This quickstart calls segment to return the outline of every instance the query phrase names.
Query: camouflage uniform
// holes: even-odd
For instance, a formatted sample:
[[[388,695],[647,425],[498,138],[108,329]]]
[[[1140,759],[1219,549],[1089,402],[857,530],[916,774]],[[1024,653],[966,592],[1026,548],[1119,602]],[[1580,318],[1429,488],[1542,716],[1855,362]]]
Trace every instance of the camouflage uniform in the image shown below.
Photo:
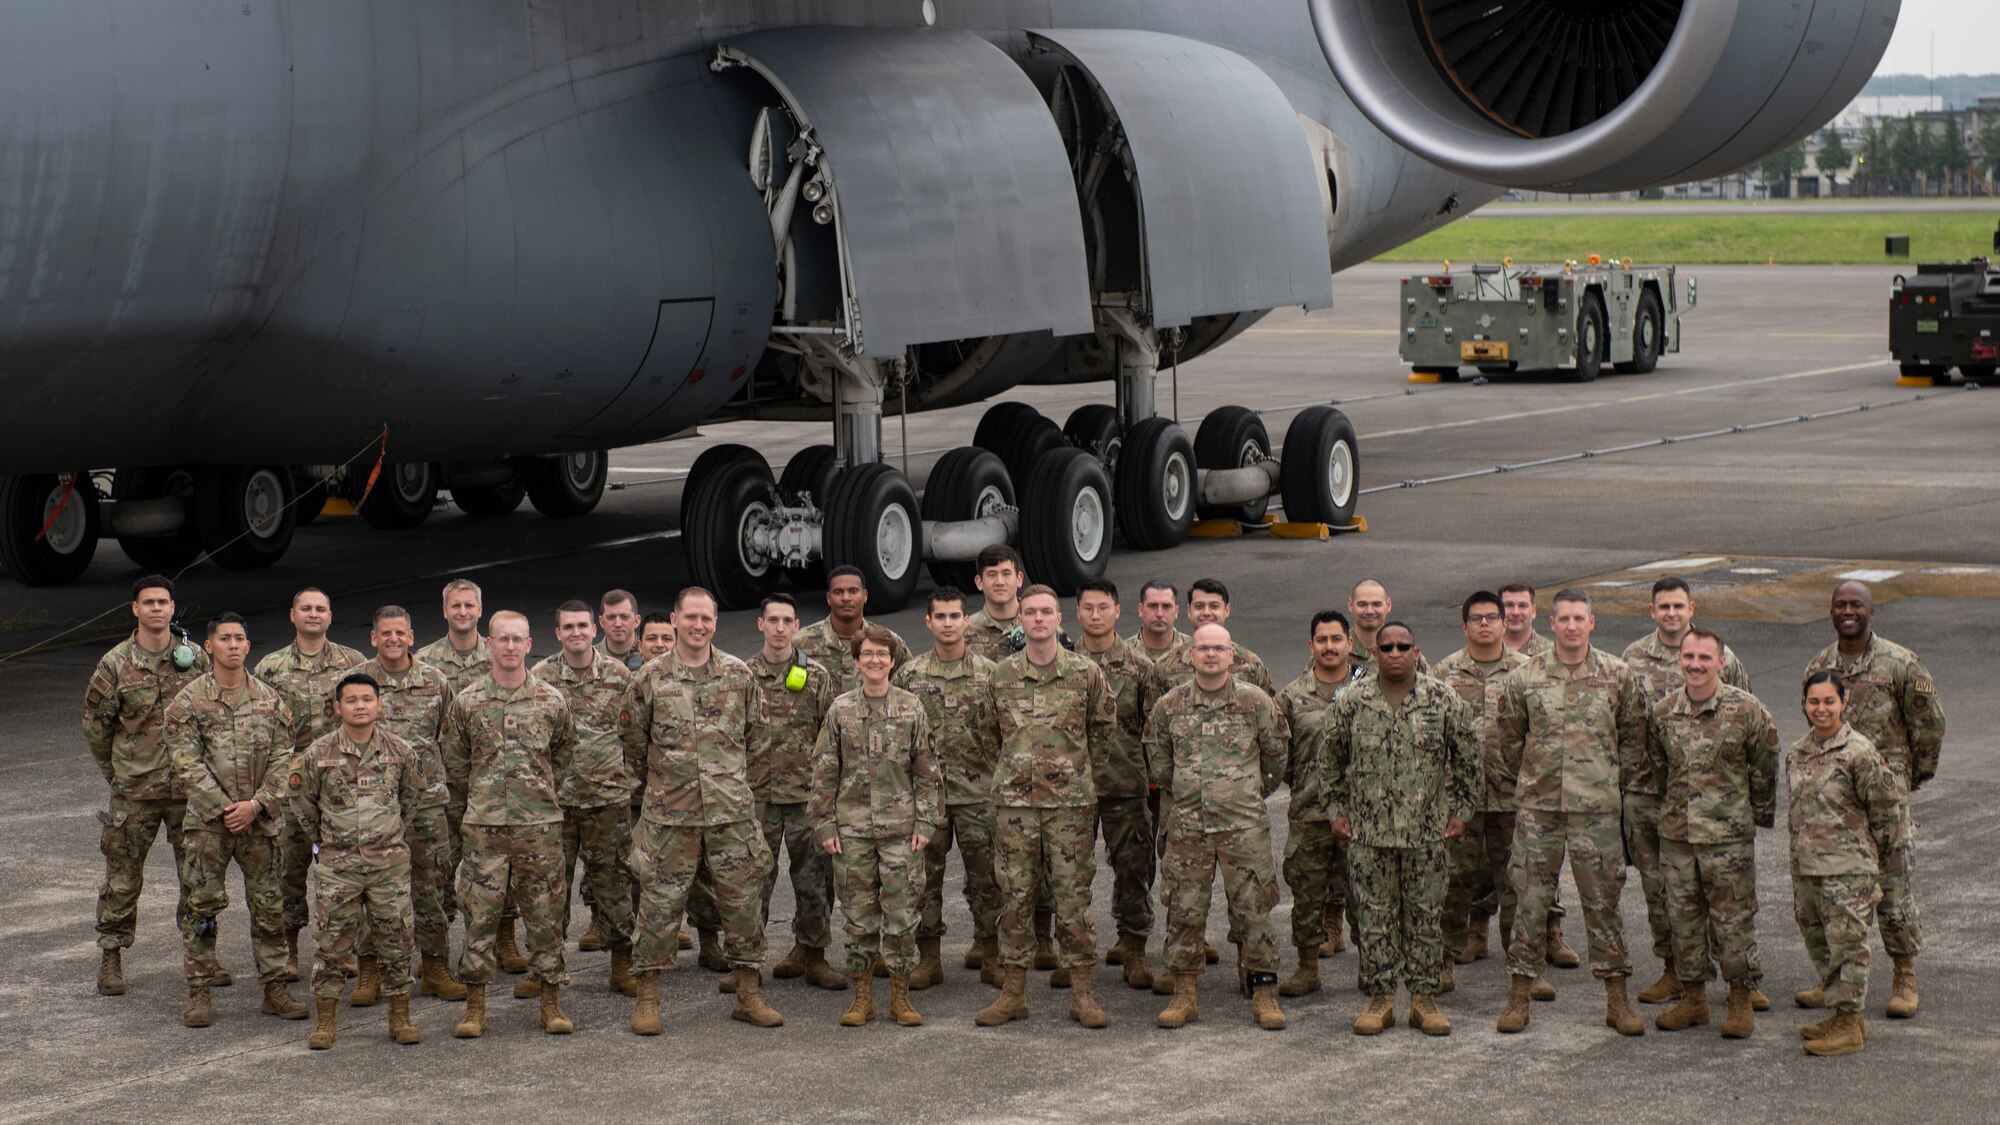
[[[1161,677],[1160,691],[1162,695],[1173,687],[1192,680],[1194,669],[1191,638],[1178,634],[1175,647],[1154,657],[1153,662]],[[1274,695],[1276,691],[1266,665],[1258,655],[1243,645],[1237,643],[1229,672],[1231,678],[1258,688],[1268,695]]]
[[[1281,870],[1292,895],[1292,943],[1296,949],[1319,945],[1324,940],[1329,920],[1347,912],[1347,847],[1333,836],[1325,799],[1323,769],[1319,758],[1318,735],[1337,694],[1362,675],[1360,667],[1351,665],[1348,679],[1334,686],[1321,683],[1310,666],[1276,695],[1274,704],[1287,729],[1290,750],[1284,779],[1290,791],[1287,840]],[[1350,929],[1358,939],[1358,929],[1350,918]]]
[[[964,871],[964,892],[976,941],[995,939],[999,901],[993,866],[994,829],[993,776],[998,753],[999,735],[990,682],[993,663],[969,651],[960,661],[943,662],[934,651],[916,657],[896,670],[891,681],[923,702],[931,733],[931,744],[941,764],[943,813],[925,851],[925,875],[917,939],[939,938],[946,932],[943,920],[943,888],[946,860],[955,839]]]
[[[1537,633],[1533,633],[1523,644],[1516,649],[1509,650],[1530,659],[1552,652],[1553,645],[1551,640]]]
[[[823,665],[833,678],[836,694],[855,689],[860,685],[860,675],[856,658],[851,647],[853,638],[841,636],[834,629],[830,616],[814,624],[800,629],[794,636],[794,648]],[[900,637],[891,630],[892,652],[892,667],[898,667],[910,659],[910,650]],[[870,623],[864,618],[857,628],[856,632]]]
[[[1152,932],[1154,917],[1150,896],[1155,874],[1155,828],[1148,798],[1149,774],[1143,743],[1145,724],[1152,707],[1162,693],[1160,680],[1150,661],[1125,642],[1113,637],[1110,649],[1096,654],[1081,646],[1077,651],[1098,665],[1113,696],[1117,725],[1104,753],[1093,761],[1098,825],[1114,880],[1113,915],[1118,934],[1145,937]]]
[[[1822,743],[1808,734],[1792,745],[1787,761],[1788,820],[1795,918],[1824,991],[1827,1006],[1841,1011],[1860,1012],[1866,995],[1871,914],[1881,894],[1881,882],[1908,862],[1911,848],[1902,782],[1866,737],[1846,725]]]
[[[1014,654],[1013,634],[1018,627],[1017,618],[995,619],[983,607],[968,617],[964,632],[964,639],[969,651],[995,664]]]
[[[1115,736],[1114,698],[1102,672],[1086,657],[1059,648],[1048,666],[1034,665],[1025,650],[1000,662],[989,675],[998,723],[999,749],[994,781],[996,811],[995,871],[1001,903],[998,924],[1002,967],[1030,968],[1034,953],[1033,913],[1036,888],[1044,871],[1048,872],[1061,968],[1087,968],[1097,961],[1089,891],[1093,880],[1096,800],[1093,770]]]
[[[563,924],[567,889],[563,876],[562,812],[558,797],[558,779],[568,775],[578,742],[574,721],[564,694],[531,674],[517,688],[504,688],[489,674],[476,679],[447,705],[440,742],[453,806],[460,814],[464,845],[457,890],[466,928],[457,977],[464,983],[482,986],[493,979],[496,967],[496,941],[504,907],[510,899],[525,923],[529,979],[559,986],[566,983]]]
[[[820,845],[807,805],[812,795],[815,746],[835,694],[832,675],[824,664],[804,657],[808,684],[796,693],[784,685],[792,662],[770,663],[759,651],[744,661],[752,676],[753,694],[746,770],[758,820],[773,861],[762,883],[761,908],[767,923],[777,880],[776,863],[781,846],[788,854],[790,878],[794,896],[793,936],[798,945],[822,950],[830,946],[835,864]]]
[[[1373,676],[1376,671],[1375,658],[1372,643],[1365,643],[1357,636],[1349,659],[1358,670],[1369,676]],[[1416,670],[1419,675],[1434,676],[1434,671],[1427,658],[1419,653]]]
[[[317,852],[315,886],[315,964],[311,983],[316,997],[338,998],[345,982],[344,966],[356,953],[364,911],[368,919],[372,955],[377,958],[384,995],[407,995],[411,986],[412,851],[407,842],[410,822],[433,786],[416,749],[378,723],[368,743],[357,745],[341,729],[313,741],[298,761],[300,783],[294,808]]]
[[[630,946],[632,925],[630,875],[623,860],[629,848],[631,797],[636,785],[625,762],[619,722],[631,676],[619,659],[593,651],[590,668],[580,671],[571,667],[560,652],[538,663],[532,671],[537,678],[561,692],[568,702],[578,741],[568,769],[558,779],[557,793],[562,812],[562,934],[568,933],[570,894],[579,858],[584,866],[585,900],[590,905],[605,949],[622,950]]]
[[[448,682],[440,670],[415,660],[399,673],[388,670],[376,658],[352,670],[377,680],[381,707],[376,726],[397,736],[407,747],[408,763],[401,767],[413,775],[419,793],[408,810],[409,884],[418,953],[446,963],[449,959],[449,927],[457,908],[453,884],[458,864],[457,843],[448,818],[449,794],[439,743],[445,709],[450,699]],[[379,959],[388,952],[373,941],[374,930],[366,929],[365,950]],[[364,904],[354,898],[357,910]]]
[[[841,853],[830,857],[838,875],[850,977],[868,974],[878,952],[893,975],[907,976],[917,967],[916,932],[923,879],[923,861],[911,848],[911,835],[934,836],[942,817],[940,764],[932,748],[925,706],[914,694],[891,686],[885,698],[868,698],[860,688],[837,697],[826,715],[814,747],[809,821],[819,842],[840,840]]]
[[[1502,680],[1492,752],[1502,772],[1516,777],[1516,828],[1508,871],[1519,903],[1508,947],[1509,970],[1515,976],[1538,977],[1545,956],[1545,934],[1560,868],[1567,852],[1584,909],[1591,969],[1598,978],[1629,977],[1631,966],[1625,950],[1619,907],[1625,876],[1621,826],[1622,778],[1645,769],[1646,705],[1640,682],[1619,659],[1593,647],[1575,669],[1563,665],[1552,650],[1535,658]]]
[[[289,796],[289,781],[304,720],[295,718],[290,702],[273,688],[251,677],[237,690],[224,690],[210,673],[195,680],[176,695],[164,714],[165,741],[175,770],[187,792],[180,877],[188,896],[188,924],[183,928],[186,978],[191,987],[209,987],[217,972],[215,932],[199,933],[198,920],[219,916],[228,904],[226,878],[229,861],[237,862],[249,905],[253,951],[261,983],[283,982],[287,950],[281,882],[284,872],[279,834]],[[261,806],[248,831],[231,833],[221,819],[228,804],[253,799]]]
[[[622,655],[612,652],[609,647],[608,637],[600,637],[593,646],[593,650],[622,666],[628,673],[638,671],[646,661],[635,634],[631,648]]]
[[[1188,643],[1190,639],[1188,634],[1175,630],[1172,634],[1171,642],[1167,648],[1157,653],[1145,646],[1143,630],[1125,639],[1128,646],[1135,652],[1156,665],[1164,658],[1177,652]]]
[[[1922,930],[1913,888],[1915,843],[1918,826],[1909,802],[1910,794],[1936,774],[1946,723],[1932,676],[1912,651],[1872,634],[1865,652],[1854,658],[1843,657],[1835,644],[1824,649],[1806,666],[1806,678],[1824,669],[1840,673],[1849,687],[1845,716],[1852,729],[1869,740],[1899,782],[1903,796],[1902,814],[1911,852],[1897,870],[1883,873],[1878,918],[1884,945],[1891,957],[1915,957],[1922,949]]]
[[[1464,946],[1474,918],[1482,935],[1490,918],[1498,913],[1503,941],[1512,924],[1516,903],[1507,871],[1515,820],[1511,803],[1512,778],[1494,779],[1488,768],[1501,678],[1527,663],[1529,658],[1505,650],[1497,661],[1484,665],[1462,647],[1436,664],[1434,676],[1453,690],[1466,706],[1468,719],[1480,750],[1480,774],[1473,815],[1466,821],[1465,834],[1447,846],[1451,871],[1443,907],[1442,930],[1445,949],[1454,954]]]
[[[366,661],[364,654],[326,639],[320,652],[309,656],[299,651],[296,641],[261,658],[255,666],[254,675],[283,694],[303,728],[301,740],[294,750],[302,752],[312,740],[340,726],[331,691],[340,678]],[[310,844],[290,807],[285,808],[279,838],[282,855],[282,889],[285,928],[299,930],[311,921],[306,895],[306,874],[312,860]]]
[[[1481,749],[1465,704],[1449,685],[1419,674],[1400,705],[1391,705],[1377,676],[1371,674],[1339,693],[1324,721],[1319,741],[1330,819],[1350,824],[1349,860],[1354,907],[1360,932],[1358,950],[1362,981],[1371,996],[1392,995],[1400,981],[1412,995],[1436,995],[1445,956],[1440,916],[1446,890],[1448,821],[1469,821],[1480,789]]]
[[[163,825],[178,869],[184,862],[183,826],[186,789],[173,767],[164,737],[164,711],[178,693],[208,669],[208,659],[196,649],[195,662],[187,671],[176,670],[171,659],[175,639],[158,655],[141,648],[136,632],[101,658],[91,677],[82,711],[82,725],[92,755],[111,792],[107,810],[98,814],[106,866],[97,906],[98,945],[106,952],[132,946],[146,856]],[[186,884],[177,886],[176,921],[183,933],[191,925]]]
[[[1684,982],[1706,981],[1713,961],[1720,963],[1724,980],[1758,990],[1762,977],[1755,936],[1756,899],[1754,829],[1773,825],[1779,746],[1774,717],[1751,693],[1722,683],[1710,698],[1696,703],[1681,687],[1652,705],[1647,746],[1654,773],[1666,780],[1659,835],[1676,974]]]
[[[1287,729],[1268,693],[1231,676],[1218,691],[1208,692],[1192,679],[1166,692],[1150,712],[1144,736],[1145,757],[1167,801],[1162,879],[1167,922],[1166,966],[1175,973],[1200,973],[1205,966],[1205,934],[1216,870],[1220,867],[1231,932],[1240,944],[1240,966],[1250,973],[1275,973],[1279,961],[1271,913],[1278,901],[1268,814],[1263,802],[1282,780],[1287,762]]]
[[[491,669],[491,656],[483,637],[470,653],[461,653],[453,647],[448,634],[414,652],[415,661],[437,668],[446,678],[453,696],[462,691]]]
[[[718,928],[723,931],[724,953],[731,967],[758,969],[766,958],[761,889],[773,862],[769,847],[756,822],[747,761],[754,688],[744,662],[715,649],[703,666],[686,665],[677,649],[648,663],[635,678],[620,726],[628,764],[643,781],[643,806],[628,863],[642,895],[634,933],[633,973],[669,969],[675,959],[679,918],[687,906],[697,868],[705,865],[714,880]]]

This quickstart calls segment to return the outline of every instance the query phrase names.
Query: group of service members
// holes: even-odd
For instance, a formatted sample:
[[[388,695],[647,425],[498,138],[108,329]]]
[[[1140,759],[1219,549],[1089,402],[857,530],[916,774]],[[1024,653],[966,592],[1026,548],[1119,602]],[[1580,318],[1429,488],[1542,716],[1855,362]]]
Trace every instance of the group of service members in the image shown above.
[[[1719,972],[1729,989],[1721,1035],[1747,1038],[1765,1001],[1755,935],[1755,828],[1773,826],[1780,759],[1775,723],[1720,635],[1695,625],[1688,583],[1665,577],[1652,587],[1653,631],[1616,657],[1593,647],[1589,594],[1563,589],[1541,637],[1533,588],[1518,583],[1463,600],[1464,647],[1432,666],[1377,580],[1355,585],[1347,609],[1312,616],[1308,667],[1280,689],[1256,654],[1230,640],[1228,588],[1201,578],[1186,593],[1192,633],[1179,632],[1179,592],[1162,581],[1141,588],[1137,634],[1118,636],[1119,591],[1101,579],[1080,590],[1072,641],[1055,591],[1030,583],[1014,550],[993,546],[976,560],[978,598],[940,587],[926,603],[932,649],[920,654],[864,614],[867,593],[852,567],[829,573],[826,619],[802,629],[793,598],[774,593],[758,610],[759,651],[742,660],[715,649],[716,601],[698,586],[681,590],[672,613],[642,616],[626,590],[557,608],[557,652],[531,666],[528,618],[484,609],[478,586],[455,579],[442,594],[447,635],[419,650],[407,609],[376,610],[369,657],[328,640],[332,605],[317,588],[293,598],[294,641],[246,670],[251,641],[240,615],[216,615],[200,648],[174,629],[173,582],[153,575],[134,584],[135,634],[101,659],[86,695],[83,726],[112,793],[103,831],[99,992],[122,995],[145,854],[164,825],[179,868],[189,1027],[210,1025],[213,988],[232,983],[214,953],[228,863],[242,870],[265,1014],[317,1021],[308,1045],[331,1047],[348,978],[356,1007],[388,997],[394,1041],[417,1043],[409,992],[465,1002],[455,1036],[484,1034],[486,988],[504,968],[550,1034],[574,1030],[559,1001],[576,868],[591,918],[578,947],[610,950],[610,988],[634,998],[633,1032],[661,1034],[660,974],[688,947],[734,997],[733,1018],[768,1028],[783,1022],[764,996],[765,924],[783,850],[796,900],[793,946],[771,975],[854,992],[843,1026],[874,1020],[874,977],[889,978],[889,1019],[922,1024],[909,995],[942,982],[944,863],[957,846],[973,931],[961,963],[1000,993],[974,1017],[981,1027],[1027,1018],[1026,974],[1046,970],[1084,1028],[1109,1024],[1090,987],[1099,953],[1090,908],[1099,839],[1111,869],[1117,942],[1104,954],[1128,986],[1172,997],[1156,1023],[1174,1029],[1199,1018],[1197,980],[1220,953],[1203,937],[1219,872],[1241,992],[1258,1027],[1285,1027],[1278,999],[1322,990],[1318,961],[1356,942],[1363,1036],[1394,1026],[1400,985],[1412,1028],[1446,1036],[1454,966],[1485,958],[1496,913],[1512,985],[1497,1030],[1516,1033],[1555,991],[1542,969],[1582,964],[1563,936],[1557,879],[1567,858],[1584,912],[1588,965],[1604,985],[1606,1025],[1639,1036],[1619,908],[1627,865],[1638,868],[1661,979],[1638,994],[1670,1032],[1710,1021],[1706,983]],[[1945,725],[1931,677],[1910,651],[1874,635],[1869,589],[1846,581],[1830,599],[1836,639],[1808,665],[1801,704],[1811,728],[1786,757],[1795,917],[1818,978],[1794,1000],[1834,1014],[1802,1029],[1809,1054],[1862,1050],[1870,929],[1878,921],[1894,966],[1889,1016],[1917,1013],[1912,791],[1935,773]],[[1280,983],[1277,876],[1266,798],[1290,787],[1284,860],[1297,969]],[[314,1013],[291,996],[313,867]],[[1148,967],[1155,882],[1165,916],[1164,972]],[[827,962],[836,897],[846,933],[844,972]],[[455,972],[448,937],[455,913],[465,926]]]

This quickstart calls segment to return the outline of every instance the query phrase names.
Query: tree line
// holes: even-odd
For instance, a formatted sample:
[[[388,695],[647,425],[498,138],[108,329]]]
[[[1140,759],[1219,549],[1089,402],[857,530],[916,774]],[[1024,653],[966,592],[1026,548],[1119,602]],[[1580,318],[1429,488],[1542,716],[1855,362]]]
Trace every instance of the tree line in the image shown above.
[[[1994,194],[2000,170],[2000,120],[1990,121],[1980,130],[1972,145],[1967,145],[1959,114],[1952,113],[1921,121],[1913,116],[1897,120],[1869,120],[1852,150],[1836,129],[1829,127],[1818,136],[1817,165],[1822,176],[1851,176],[1850,195],[1947,195]],[[1753,166],[1767,181],[1788,183],[1805,170],[1808,148],[1803,140]],[[1928,122],[1943,121],[1943,128],[1933,129]]]

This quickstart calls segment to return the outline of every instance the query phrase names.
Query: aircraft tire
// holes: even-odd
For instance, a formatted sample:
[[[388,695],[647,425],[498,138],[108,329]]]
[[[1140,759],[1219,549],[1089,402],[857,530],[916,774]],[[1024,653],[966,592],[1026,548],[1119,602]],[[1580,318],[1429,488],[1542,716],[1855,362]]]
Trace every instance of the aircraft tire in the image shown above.
[[[922,496],[922,514],[925,521],[955,521],[979,518],[1016,503],[1016,493],[1006,467],[996,455],[979,447],[967,446],[949,450],[932,469]],[[973,560],[933,560],[927,563],[933,581],[940,586],[953,586],[971,597],[976,591],[977,563]]]
[[[307,526],[315,522],[321,513],[329,494],[326,481],[315,477],[307,471],[307,467],[295,466],[290,470],[294,494],[300,498],[293,506],[296,527]]]
[[[1014,400],[1007,400],[995,404],[986,410],[976,428],[972,445],[1004,456],[1006,452],[1006,442],[1012,433],[1015,424],[1024,417],[1033,416],[1039,417],[1039,412],[1029,404]]]
[[[1267,427],[1257,414],[1242,406],[1224,406],[1208,414],[1199,426],[1194,443],[1197,466],[1203,469],[1231,469],[1249,466],[1272,455]],[[1198,505],[1196,514],[1203,519],[1224,519],[1247,523],[1258,522],[1269,509],[1269,496],[1249,504],[1228,506]]]
[[[1636,309],[1633,332],[1634,338],[1633,360],[1615,365],[1615,371],[1627,374],[1648,374],[1655,370],[1664,345],[1663,328],[1663,313],[1659,297],[1650,289],[1642,292]]]
[[[1589,382],[1597,379],[1602,369],[1607,319],[1602,297],[1591,291],[1584,296],[1577,318],[1575,334],[1577,349],[1576,365],[1569,373],[1571,380],[1577,382]]]
[[[112,496],[115,501],[151,500],[170,495],[182,495],[186,510],[186,521],[180,529],[166,536],[125,537],[118,540],[120,549],[133,563],[146,570],[165,573],[177,571],[195,560],[201,554],[201,545],[194,528],[194,469],[184,466],[120,468],[114,476]]]
[[[62,585],[74,581],[88,569],[97,548],[100,512],[95,487],[87,476],[79,478],[65,500],[65,485],[56,473],[0,477],[0,563],[21,584],[33,587]]]
[[[1296,416],[1287,429],[1281,467],[1281,493],[1285,516],[1290,521],[1345,527],[1352,523],[1358,500],[1358,473],[1360,461],[1356,433],[1350,420],[1338,409],[1324,405],[1311,407]]]
[[[995,451],[1006,466],[1011,481],[1026,482],[1041,461],[1054,451],[1070,447],[1068,440],[1054,422],[1039,414],[1023,414],[1016,417],[1010,430],[1002,440],[1004,447]]]
[[[1139,422],[1126,433],[1121,449],[1116,486],[1116,519],[1126,545],[1139,550],[1165,550],[1181,544],[1193,522],[1195,493],[1198,481],[1193,447],[1184,429],[1169,419],[1153,418]]]
[[[1090,453],[1106,466],[1107,474],[1115,475],[1116,460],[1122,441],[1122,432],[1116,407],[1108,404],[1085,404],[1071,413],[1063,427],[1065,436],[1071,445]]]
[[[288,549],[296,526],[291,473],[285,466],[203,466],[196,471],[194,525],[203,550],[223,569],[245,570],[269,568],[281,559]]]
[[[782,498],[789,504],[799,503],[803,494],[810,493],[811,502],[823,512],[829,511],[831,498],[839,473],[835,448],[831,445],[813,445],[804,448],[795,453],[779,476],[778,485]],[[786,566],[786,576],[798,587],[809,590],[825,590],[827,582],[826,575],[827,566],[823,558],[801,566]]]
[[[694,583],[710,590],[722,610],[751,609],[776,588],[783,573],[781,565],[752,558],[743,550],[747,521],[771,508],[773,482],[769,469],[760,456],[752,460],[726,460],[711,466],[684,496],[682,508],[683,548]]]
[[[901,472],[880,462],[855,466],[840,475],[828,506],[823,540],[828,570],[848,564],[861,570],[870,606],[880,613],[893,613],[903,608],[914,595],[923,566],[923,529],[915,492]]]
[[[1108,475],[1097,459],[1081,449],[1063,448],[1044,457],[1036,464],[1025,494],[1021,535],[1025,569],[1035,582],[1046,583],[1064,597],[1074,596],[1083,582],[1104,575],[1111,552],[1113,521],[1113,490]]]
[[[525,483],[518,474],[501,484],[469,487],[454,487],[450,490],[453,503],[470,517],[494,517],[508,515],[518,509],[525,496]]]
[[[599,450],[568,453],[557,457],[528,459],[523,474],[529,499],[539,513],[548,518],[572,518],[588,514],[600,501],[608,479],[608,451]]]
[[[361,477],[358,491],[367,492],[357,505],[357,512],[370,527],[383,530],[407,530],[419,526],[428,519],[436,503],[437,471],[433,464],[426,462],[390,462],[384,464],[372,490],[366,488],[366,476]]]
[[[749,446],[726,442],[703,451],[692,463],[683,482],[679,518],[679,525],[684,537],[691,533],[692,500],[707,477],[725,464],[737,462],[753,463],[764,466],[763,473],[770,476],[770,469],[762,454]]]

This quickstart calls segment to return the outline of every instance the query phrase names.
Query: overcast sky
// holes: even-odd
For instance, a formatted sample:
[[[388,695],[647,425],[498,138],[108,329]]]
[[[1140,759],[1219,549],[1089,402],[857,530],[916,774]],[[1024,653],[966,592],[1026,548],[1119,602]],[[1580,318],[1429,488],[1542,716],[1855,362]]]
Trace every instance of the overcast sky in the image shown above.
[[[1932,45],[1935,40],[1935,74],[1978,74],[2000,72],[2000,0],[1903,0],[1896,30],[1876,73],[1885,74],[1932,74]]]

